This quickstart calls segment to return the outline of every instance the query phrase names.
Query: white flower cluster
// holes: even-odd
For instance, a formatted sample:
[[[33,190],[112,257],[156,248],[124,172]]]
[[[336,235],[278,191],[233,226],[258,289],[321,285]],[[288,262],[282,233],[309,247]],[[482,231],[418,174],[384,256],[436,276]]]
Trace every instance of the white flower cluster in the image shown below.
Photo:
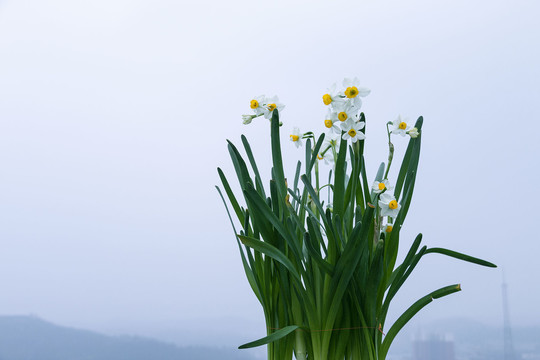
[[[330,130],[329,137],[339,135],[345,140],[350,140],[354,142],[365,139],[365,135],[361,130],[365,127],[365,122],[360,121],[359,114],[362,103],[361,98],[369,95],[370,90],[360,86],[358,78],[353,79],[345,78],[342,87],[337,89],[335,84],[322,96],[323,103],[329,107],[324,123],[326,127]]]
[[[360,110],[362,103],[361,98],[370,94],[371,90],[360,86],[358,78],[347,78],[343,80],[342,87],[338,89],[335,83],[322,97],[323,103],[329,107],[323,124],[329,129],[317,158],[334,166],[341,140],[349,140],[354,143],[365,139],[365,134],[361,131],[365,126],[365,122],[361,121]],[[396,218],[401,206],[393,194],[393,189],[390,185],[388,179],[380,181],[375,181],[372,188],[378,202],[381,217],[388,217],[389,221]],[[243,123],[248,125],[256,117],[263,116],[267,119],[271,119],[272,113],[276,108],[280,113],[284,107],[276,96],[268,98],[263,95],[252,98],[250,102],[250,107],[253,111],[254,115],[242,115]],[[418,137],[419,133],[418,129],[409,125],[408,120],[398,116],[396,120],[386,123],[392,127],[388,131],[388,135],[393,134],[404,136],[408,135],[412,138]],[[298,149],[302,144],[302,140],[308,138],[315,138],[312,132],[302,133],[298,127],[295,127],[289,137]],[[389,223],[383,227],[383,231],[392,232],[392,225]]]
[[[250,108],[254,111],[255,115],[242,115],[243,124],[250,124],[254,118],[258,117],[262,115],[266,118],[270,120],[273,112],[276,108],[280,113],[285,106],[279,102],[278,96],[270,97],[266,97],[262,95],[253,98],[250,102]]]

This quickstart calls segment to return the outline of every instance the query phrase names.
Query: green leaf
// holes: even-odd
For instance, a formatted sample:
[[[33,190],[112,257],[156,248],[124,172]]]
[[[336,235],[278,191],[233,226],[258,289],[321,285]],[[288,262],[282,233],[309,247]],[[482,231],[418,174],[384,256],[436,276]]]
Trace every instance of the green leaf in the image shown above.
[[[345,186],[345,182],[346,170],[345,162],[347,151],[347,141],[341,141],[338,156],[335,167],[334,184],[333,210],[335,214],[343,216],[344,206]]]
[[[259,172],[257,167],[256,162],[252,153],[251,148],[247,139],[243,134],[241,138],[245,150],[252,168],[255,175],[255,179],[257,191],[260,192],[262,197],[266,197],[264,189]]]
[[[228,147],[229,151],[236,173],[238,177],[241,188],[244,189],[248,183],[254,184],[250,176],[245,162],[237,149],[232,142],[228,141]]]
[[[298,188],[298,184],[301,168],[301,163],[302,162],[298,161],[295,174],[294,182],[293,186],[293,190],[294,194],[296,192]]]
[[[288,335],[300,327],[296,325],[291,325],[278,330],[271,334],[267,336],[252,342],[239,346],[239,349],[243,349],[256,347],[270,343],[280,339]]]
[[[490,262],[474,257],[461,253],[446,249],[442,248],[430,248],[426,250],[425,254],[432,253],[437,253],[441,254],[458,259],[472,263],[488,267],[496,268],[497,266]]]
[[[311,154],[311,157],[308,164],[306,164],[307,169],[306,170],[306,174],[310,173],[317,159],[318,154],[324,140],[325,135],[321,134]]]
[[[249,237],[247,236],[237,235],[240,240],[243,244],[252,248],[274,259],[284,265],[297,280],[300,281],[300,276],[293,264],[286,255],[277,248],[272,245],[254,238]]]
[[[272,114],[271,123],[271,145],[272,151],[273,167],[275,175],[276,184],[281,197],[284,200],[287,193],[287,188],[285,184],[285,177],[283,167],[279,133],[279,115],[277,109],[275,109]]]
[[[244,221],[244,215],[236,199],[224,174],[222,170],[218,167],[217,170],[223,186],[229,200],[237,217],[242,224]]]
[[[264,300],[261,294],[259,284],[256,279],[254,275],[252,267],[248,263],[237,236],[235,227],[233,221],[226,203],[222,193],[220,189],[216,185],[216,188],[222,200],[226,210],[227,214],[232,226],[239,249],[244,270],[249,284],[259,301],[263,303]]]
[[[252,186],[249,186],[244,192],[246,199],[252,208],[251,215],[254,219],[257,219],[257,222],[269,228],[271,224],[287,242],[292,251],[295,258],[300,259],[300,252],[297,245],[292,237],[294,236],[289,233],[283,224],[264,200],[260,196]],[[270,232],[267,228],[267,237]]]
[[[304,243],[308,252],[311,257],[319,267],[321,269],[326,273],[331,276],[333,275],[333,269],[332,265],[322,258],[320,254],[315,248],[310,236],[309,233],[305,233],[304,236]]]

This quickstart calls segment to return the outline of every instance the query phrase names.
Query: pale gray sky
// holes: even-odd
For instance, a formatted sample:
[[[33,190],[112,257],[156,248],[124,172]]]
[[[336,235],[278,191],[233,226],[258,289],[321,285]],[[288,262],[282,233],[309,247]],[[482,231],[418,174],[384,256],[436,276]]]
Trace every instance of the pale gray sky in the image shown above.
[[[216,333],[231,333],[231,317],[264,333],[262,312],[245,279],[233,234],[214,185],[219,183],[215,168],[219,165],[233,179],[225,138],[238,143],[242,132],[251,140],[265,178],[269,175],[269,131],[265,120],[244,127],[240,115],[249,112],[248,101],[257,94],[278,95],[286,107],[282,114],[285,133],[295,126],[320,132],[325,111],[320,97],[331,84],[356,75],[372,91],[362,107],[368,119],[367,160],[373,178],[378,163],[386,159],[384,124],[399,114],[410,118],[425,117],[422,155],[415,196],[402,236],[402,250],[421,231],[428,246],[447,247],[491,260],[504,268],[509,287],[512,322],[517,325],[540,324],[540,302],[537,223],[539,171],[537,134],[540,69],[540,6],[537,1],[280,1],[127,1],[7,0],[0,4],[0,314],[35,314],[57,323],[89,327],[97,330],[160,327],[175,321],[214,323]],[[494,324],[501,323],[501,272],[431,255],[425,258],[395,303],[395,315],[428,291],[460,281],[464,291],[430,305],[420,314],[420,320],[465,316]],[[299,153],[286,141],[289,175]],[[403,149],[406,141],[396,141],[396,147]]]

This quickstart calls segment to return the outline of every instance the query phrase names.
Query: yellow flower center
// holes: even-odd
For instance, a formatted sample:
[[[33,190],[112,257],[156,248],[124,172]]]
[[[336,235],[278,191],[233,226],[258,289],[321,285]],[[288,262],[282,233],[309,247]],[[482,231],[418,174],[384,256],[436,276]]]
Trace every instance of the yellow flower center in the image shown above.
[[[338,115],[338,119],[341,121],[343,121],[347,120],[348,116],[346,112],[340,112]]]
[[[324,123],[327,128],[331,128],[333,125],[333,124],[332,120],[327,119],[327,120],[324,121]]]
[[[405,122],[401,122],[399,125],[399,129],[403,129],[402,130],[406,129],[407,125]]]
[[[357,87],[353,86],[352,87],[348,87],[345,91],[345,96],[346,94],[347,98],[353,98],[357,96],[358,95],[358,91]]]
[[[378,189],[382,191],[383,190],[386,188],[385,184],[381,182],[378,184]]]
[[[355,137],[356,135],[357,134],[355,129],[353,128],[348,131],[348,135],[352,137]]]
[[[268,104],[267,107],[269,111],[272,111],[277,107],[276,104],[272,103],[273,104]]]
[[[332,101],[332,99],[330,95],[328,94],[324,94],[322,98],[323,98],[323,101],[325,105],[329,105]]]
[[[298,141],[299,140],[299,136],[297,135],[290,135],[291,140],[294,142]]]
[[[398,208],[398,204],[396,200],[391,200],[393,201],[390,201],[388,206],[389,206],[390,209],[396,209]]]
[[[319,154],[318,153],[317,157],[319,160],[323,160],[323,157]]]
[[[259,107],[259,104],[257,100],[251,100],[250,105],[251,109],[255,109]]]
[[[392,225],[387,225],[386,228],[386,232],[389,233],[392,231],[393,227]]]

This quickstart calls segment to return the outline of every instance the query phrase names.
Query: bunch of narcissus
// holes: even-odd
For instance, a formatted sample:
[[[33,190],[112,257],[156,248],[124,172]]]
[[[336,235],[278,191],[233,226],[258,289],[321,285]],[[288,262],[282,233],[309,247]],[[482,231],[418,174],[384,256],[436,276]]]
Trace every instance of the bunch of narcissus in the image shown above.
[[[218,168],[224,192],[217,188],[227,208],[241,256],[247,279],[264,312],[267,336],[239,347],[244,348],[267,345],[269,360],[299,359],[334,360],[385,360],[392,341],[405,324],[421,309],[433,300],[461,290],[459,284],[445,286],[422,297],[412,305],[390,326],[385,321],[391,301],[424,255],[435,253],[494,268],[493,263],[446,249],[421,246],[421,233],[412,241],[405,241],[410,248],[404,259],[396,266],[401,228],[408,212],[416,179],[422,133],[422,116],[412,126],[400,117],[386,124],[389,147],[388,164],[382,163],[374,177],[369,177],[364,163],[365,117],[360,111],[361,101],[370,91],[359,86],[357,79],[345,79],[342,88],[333,87],[322,98],[328,110],[323,122],[328,132],[317,137],[313,132],[302,133],[297,127],[288,138],[298,147],[305,141],[305,163],[298,162],[292,182],[287,181],[282,162],[279,113],[284,108],[277,98],[256,97],[249,102],[254,115],[243,115],[246,125],[261,115],[270,120],[272,163],[269,185],[265,186],[246,136],[241,137],[247,163],[232,142],[227,143],[242,193],[235,196],[223,172]],[[393,134],[410,137],[396,179],[387,179],[395,151],[391,140]],[[320,175],[319,162],[323,161],[331,165],[326,175]]]

